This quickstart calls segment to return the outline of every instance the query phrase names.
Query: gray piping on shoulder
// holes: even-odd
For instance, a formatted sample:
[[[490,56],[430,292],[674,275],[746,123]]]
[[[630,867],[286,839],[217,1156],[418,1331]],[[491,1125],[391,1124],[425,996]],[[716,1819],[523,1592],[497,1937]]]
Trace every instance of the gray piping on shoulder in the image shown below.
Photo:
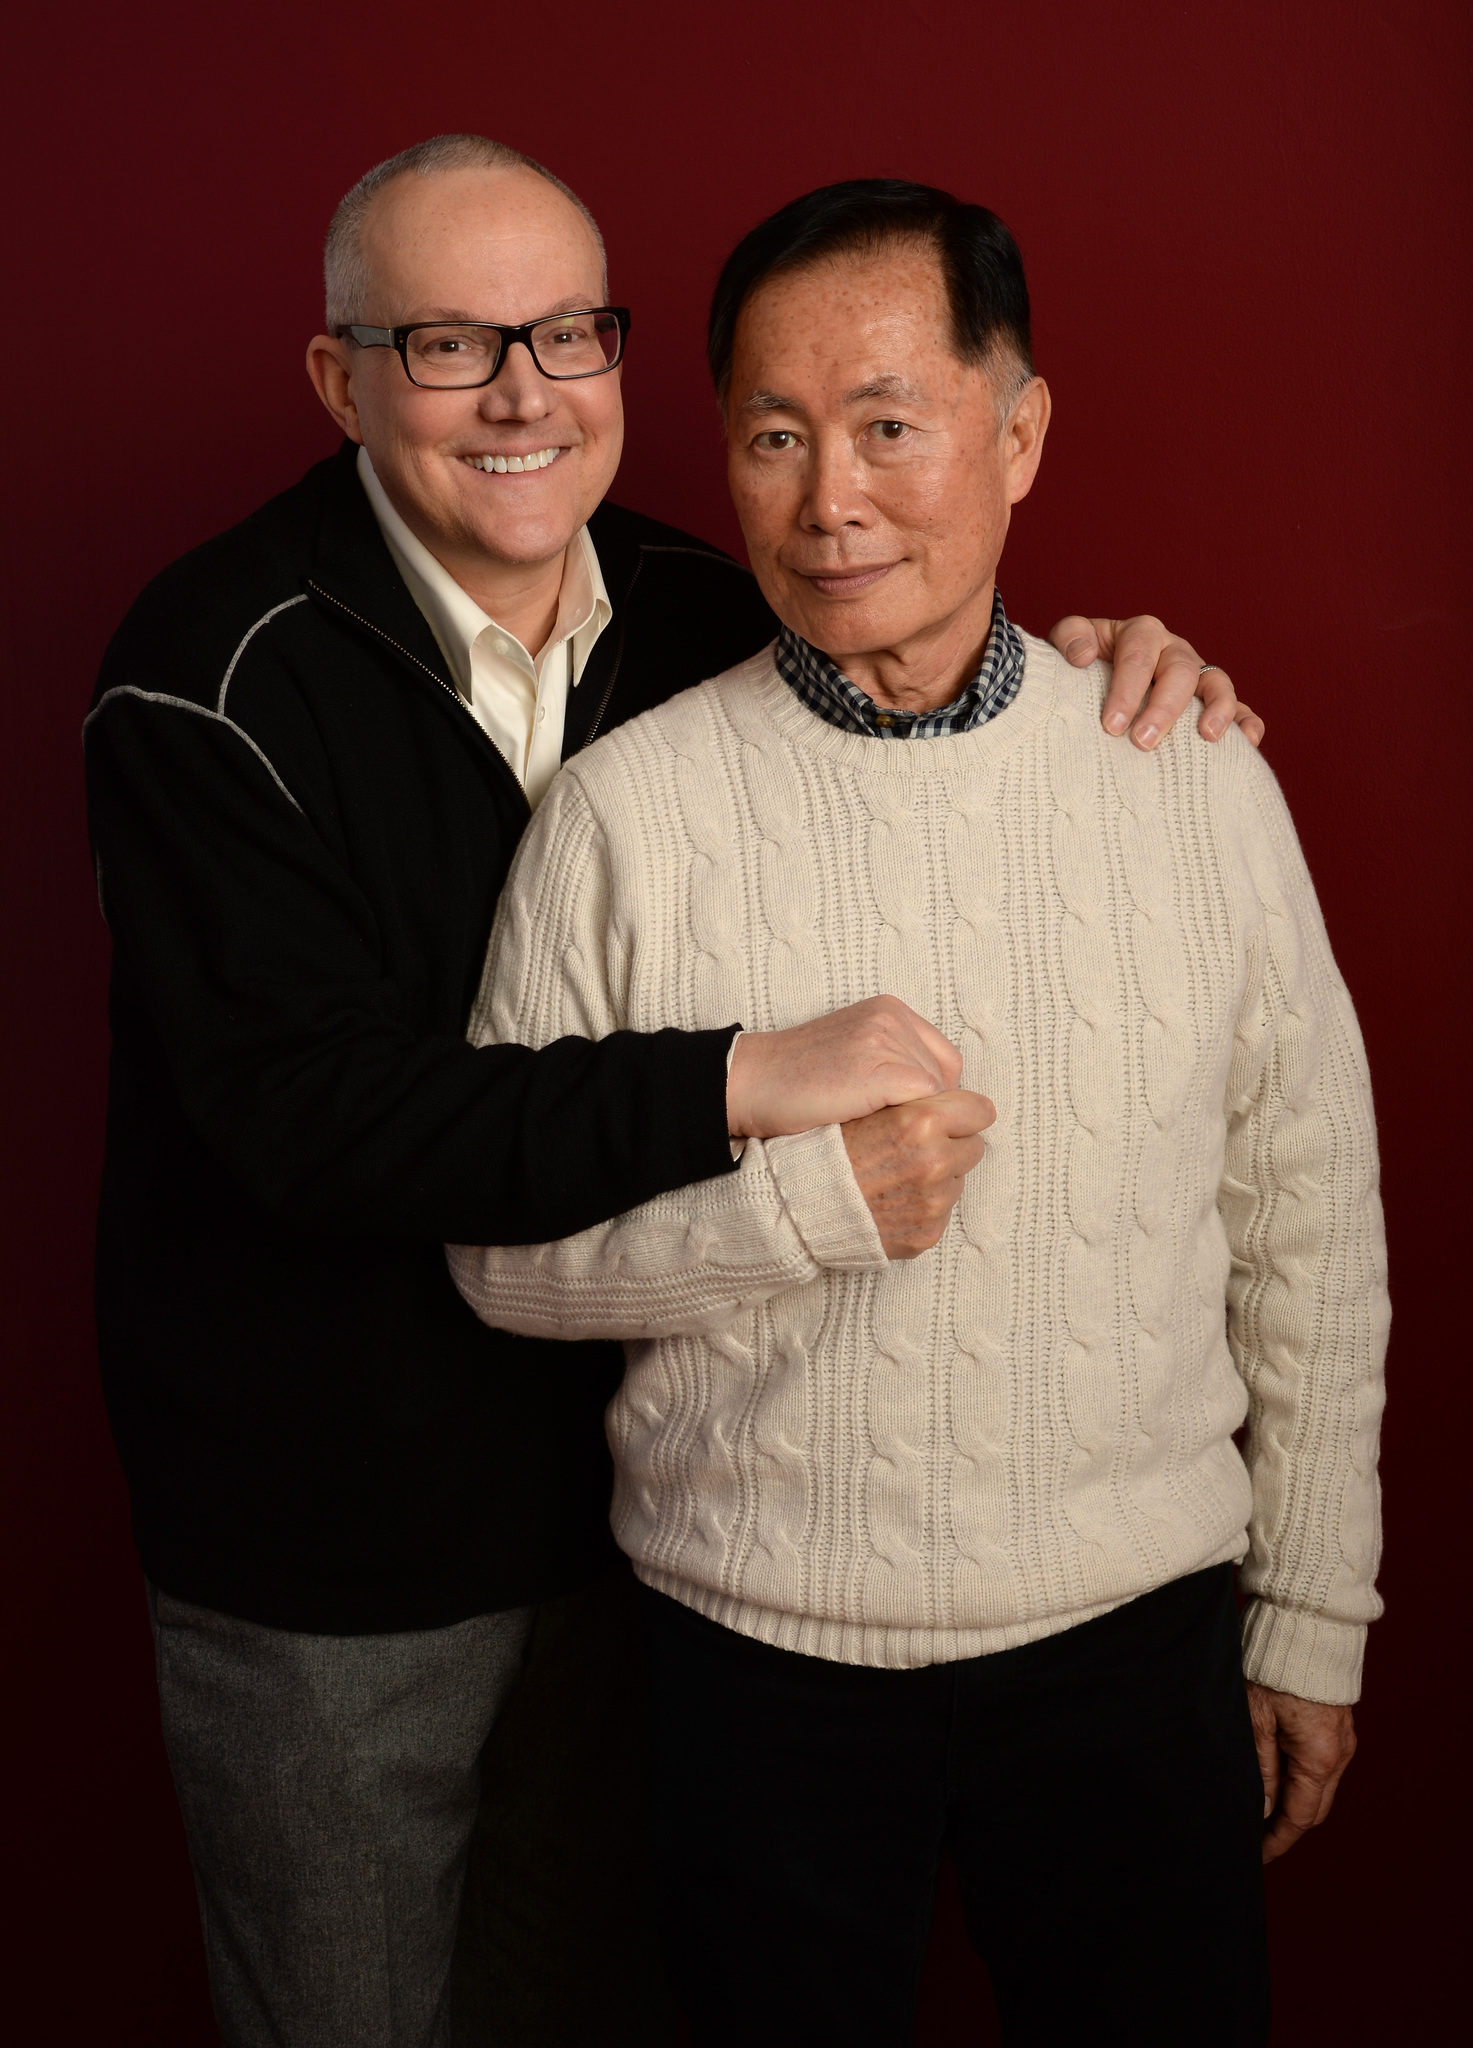
[[[236,648],[227,667],[219,689],[216,708],[217,712],[223,714],[228,688],[235,669],[249,643],[256,633],[281,612],[307,601],[306,593],[302,593],[272,607],[248,628]]]
[[[129,696],[191,712],[224,726],[242,740],[265,768],[284,797],[302,815],[302,807],[288,788],[264,752],[251,736],[234,722],[220,713],[192,701],[163,693],[150,692],[133,685],[123,685],[108,691],[83,721],[82,732],[84,739],[88,727],[106,705],[116,697]],[[304,601],[296,598],[293,603]]]

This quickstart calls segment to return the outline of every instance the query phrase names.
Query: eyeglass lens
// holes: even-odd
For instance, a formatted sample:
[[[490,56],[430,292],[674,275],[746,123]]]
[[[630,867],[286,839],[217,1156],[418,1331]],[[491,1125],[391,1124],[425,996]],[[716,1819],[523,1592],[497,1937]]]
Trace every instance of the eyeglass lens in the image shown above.
[[[493,327],[449,324],[417,327],[406,337],[405,354],[410,375],[417,384],[444,388],[485,383],[497,367],[502,339]],[[532,328],[532,350],[541,369],[554,379],[594,375],[611,368],[620,357],[620,323],[611,312],[551,317]]]

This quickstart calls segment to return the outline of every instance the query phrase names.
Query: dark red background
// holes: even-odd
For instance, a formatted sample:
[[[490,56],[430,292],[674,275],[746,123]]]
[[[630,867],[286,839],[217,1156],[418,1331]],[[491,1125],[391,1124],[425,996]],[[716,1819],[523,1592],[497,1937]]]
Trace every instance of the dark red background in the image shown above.
[[[631,448],[616,490],[628,503],[735,544],[699,346],[706,292],[734,235],[812,183],[878,169],[943,183],[998,208],[1022,239],[1056,414],[1041,482],[1018,516],[1002,579],[1013,615],[1039,629],[1064,609],[1155,610],[1188,631],[1262,709],[1368,1038],[1383,1122],[1396,1318],[1387,1445],[1387,1617],[1373,1632],[1357,1760],[1331,1825],[1269,1874],[1280,2044],[1432,2039],[1453,1988],[1464,1789],[1451,1756],[1466,1589],[1469,1400],[1465,1325],[1466,993],[1466,363],[1468,10],[1453,3],[947,5],[943,0],[687,7],[519,0],[516,6],[96,5],[32,11],[7,130],[16,234],[5,350],[10,665],[3,726],[10,1021],[4,1301],[7,1704],[20,1723],[5,1748],[15,1954],[3,1999],[12,2038],[181,2048],[210,2038],[190,1881],[158,1736],[141,1588],[94,1375],[88,1257],[104,1099],[106,941],[90,890],[76,735],[104,640],[146,577],[295,477],[334,442],[300,367],[319,316],[318,250],[331,205],[368,164],[433,131],[476,128],[542,156],[585,196],[607,228],[616,294],[637,310],[627,377]],[[989,2040],[980,1980],[945,1901],[924,1994],[923,2042]]]

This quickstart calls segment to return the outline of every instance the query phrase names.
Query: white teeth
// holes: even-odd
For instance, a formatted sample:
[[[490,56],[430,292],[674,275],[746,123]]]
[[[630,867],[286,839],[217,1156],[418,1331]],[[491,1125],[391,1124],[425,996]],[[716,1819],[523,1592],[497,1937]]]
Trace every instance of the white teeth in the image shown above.
[[[538,470],[550,466],[562,452],[561,448],[553,447],[531,452],[524,457],[472,456],[466,458],[471,466],[488,473],[527,472]]]

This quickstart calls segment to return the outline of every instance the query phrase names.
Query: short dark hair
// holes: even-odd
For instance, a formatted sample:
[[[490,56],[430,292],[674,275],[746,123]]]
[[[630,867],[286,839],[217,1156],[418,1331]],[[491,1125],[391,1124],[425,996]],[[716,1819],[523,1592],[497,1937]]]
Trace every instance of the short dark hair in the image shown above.
[[[820,188],[792,201],[747,233],[728,257],[715,287],[708,324],[707,358],[719,398],[724,402],[729,384],[737,319],[750,295],[767,277],[841,255],[870,253],[892,245],[930,246],[937,254],[950,303],[955,351],[964,362],[982,365],[1004,350],[1016,357],[1025,376],[1032,376],[1029,298],[1021,255],[1009,228],[987,208],[960,200],[943,190],[896,178],[852,179]]]

